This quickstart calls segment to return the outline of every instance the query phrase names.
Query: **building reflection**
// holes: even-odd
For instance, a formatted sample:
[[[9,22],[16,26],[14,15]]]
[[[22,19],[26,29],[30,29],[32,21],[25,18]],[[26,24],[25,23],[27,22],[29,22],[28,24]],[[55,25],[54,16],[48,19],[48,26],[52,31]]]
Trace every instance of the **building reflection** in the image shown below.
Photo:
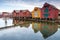
[[[32,22],[32,28],[36,34],[39,30],[40,31],[44,38],[47,38],[55,33],[58,29],[58,25],[53,23],[54,24],[50,23],[42,23]]]
[[[60,29],[60,24],[58,24],[58,28]]]
[[[25,27],[26,28],[30,27],[30,24],[32,24],[32,28],[34,31],[34,33],[40,32],[43,36],[45,38],[47,38],[51,36],[55,33],[57,32],[58,28],[58,24],[56,23],[50,23],[44,22],[46,23],[38,22],[29,21],[25,21],[17,20],[13,19],[13,24],[15,25],[9,26],[8,26],[0,28],[1,29],[6,29],[19,26],[21,27]],[[60,28],[60,27],[59,26],[59,28]]]
[[[36,22],[32,22],[32,27],[35,33],[37,33],[39,30],[39,26],[40,28],[41,24]]]
[[[30,23],[25,21],[20,21],[19,23],[20,27],[24,27],[28,28],[30,25]]]
[[[24,21],[17,20],[13,20],[13,24],[15,25],[19,25],[20,27],[24,27],[28,28],[30,26],[30,22]]]

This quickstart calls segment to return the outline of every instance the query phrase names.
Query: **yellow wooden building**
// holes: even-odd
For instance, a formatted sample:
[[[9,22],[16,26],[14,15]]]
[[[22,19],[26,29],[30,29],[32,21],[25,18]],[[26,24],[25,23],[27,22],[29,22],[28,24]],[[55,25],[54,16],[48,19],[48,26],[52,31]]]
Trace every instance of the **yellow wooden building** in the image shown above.
[[[37,7],[36,6],[32,12],[32,18],[41,18],[41,9]]]

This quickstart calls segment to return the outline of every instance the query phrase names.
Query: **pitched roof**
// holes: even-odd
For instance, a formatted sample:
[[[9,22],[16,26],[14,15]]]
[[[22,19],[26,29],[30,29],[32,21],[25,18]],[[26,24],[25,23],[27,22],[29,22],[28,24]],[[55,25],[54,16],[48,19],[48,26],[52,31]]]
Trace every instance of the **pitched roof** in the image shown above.
[[[18,13],[19,12],[21,11],[19,10],[14,10],[14,12]]]
[[[57,9],[55,6],[48,3],[45,3],[43,7],[47,6],[48,8],[50,6],[56,9]]]

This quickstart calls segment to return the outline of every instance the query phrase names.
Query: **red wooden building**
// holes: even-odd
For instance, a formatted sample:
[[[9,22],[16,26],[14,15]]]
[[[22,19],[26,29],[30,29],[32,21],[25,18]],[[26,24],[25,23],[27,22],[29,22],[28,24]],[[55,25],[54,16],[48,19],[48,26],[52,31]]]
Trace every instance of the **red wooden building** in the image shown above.
[[[31,15],[30,11],[26,10],[14,10],[12,13],[13,17],[14,17],[24,18],[31,17]]]
[[[52,5],[51,5],[47,3],[46,2],[42,8],[42,13],[41,17],[43,18],[52,19],[57,19],[58,17],[58,12],[59,12],[57,8]]]
[[[12,13],[13,17],[18,17],[20,12],[20,10],[14,10]]]
[[[31,15],[30,11],[26,10],[20,10],[19,17],[31,17]]]

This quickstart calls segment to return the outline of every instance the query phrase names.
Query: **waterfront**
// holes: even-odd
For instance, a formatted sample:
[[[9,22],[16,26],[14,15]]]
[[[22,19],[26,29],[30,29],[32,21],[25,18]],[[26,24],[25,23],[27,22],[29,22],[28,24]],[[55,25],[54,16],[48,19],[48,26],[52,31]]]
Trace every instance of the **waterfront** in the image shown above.
[[[0,18],[0,40],[60,40],[60,34],[59,36],[60,32],[60,27],[58,25],[60,24],[54,23],[49,23],[45,22],[47,23],[42,22],[38,22],[28,21],[18,21],[18,23],[14,25],[15,21],[14,23],[13,19],[8,19],[6,24],[5,21],[3,18]]]

